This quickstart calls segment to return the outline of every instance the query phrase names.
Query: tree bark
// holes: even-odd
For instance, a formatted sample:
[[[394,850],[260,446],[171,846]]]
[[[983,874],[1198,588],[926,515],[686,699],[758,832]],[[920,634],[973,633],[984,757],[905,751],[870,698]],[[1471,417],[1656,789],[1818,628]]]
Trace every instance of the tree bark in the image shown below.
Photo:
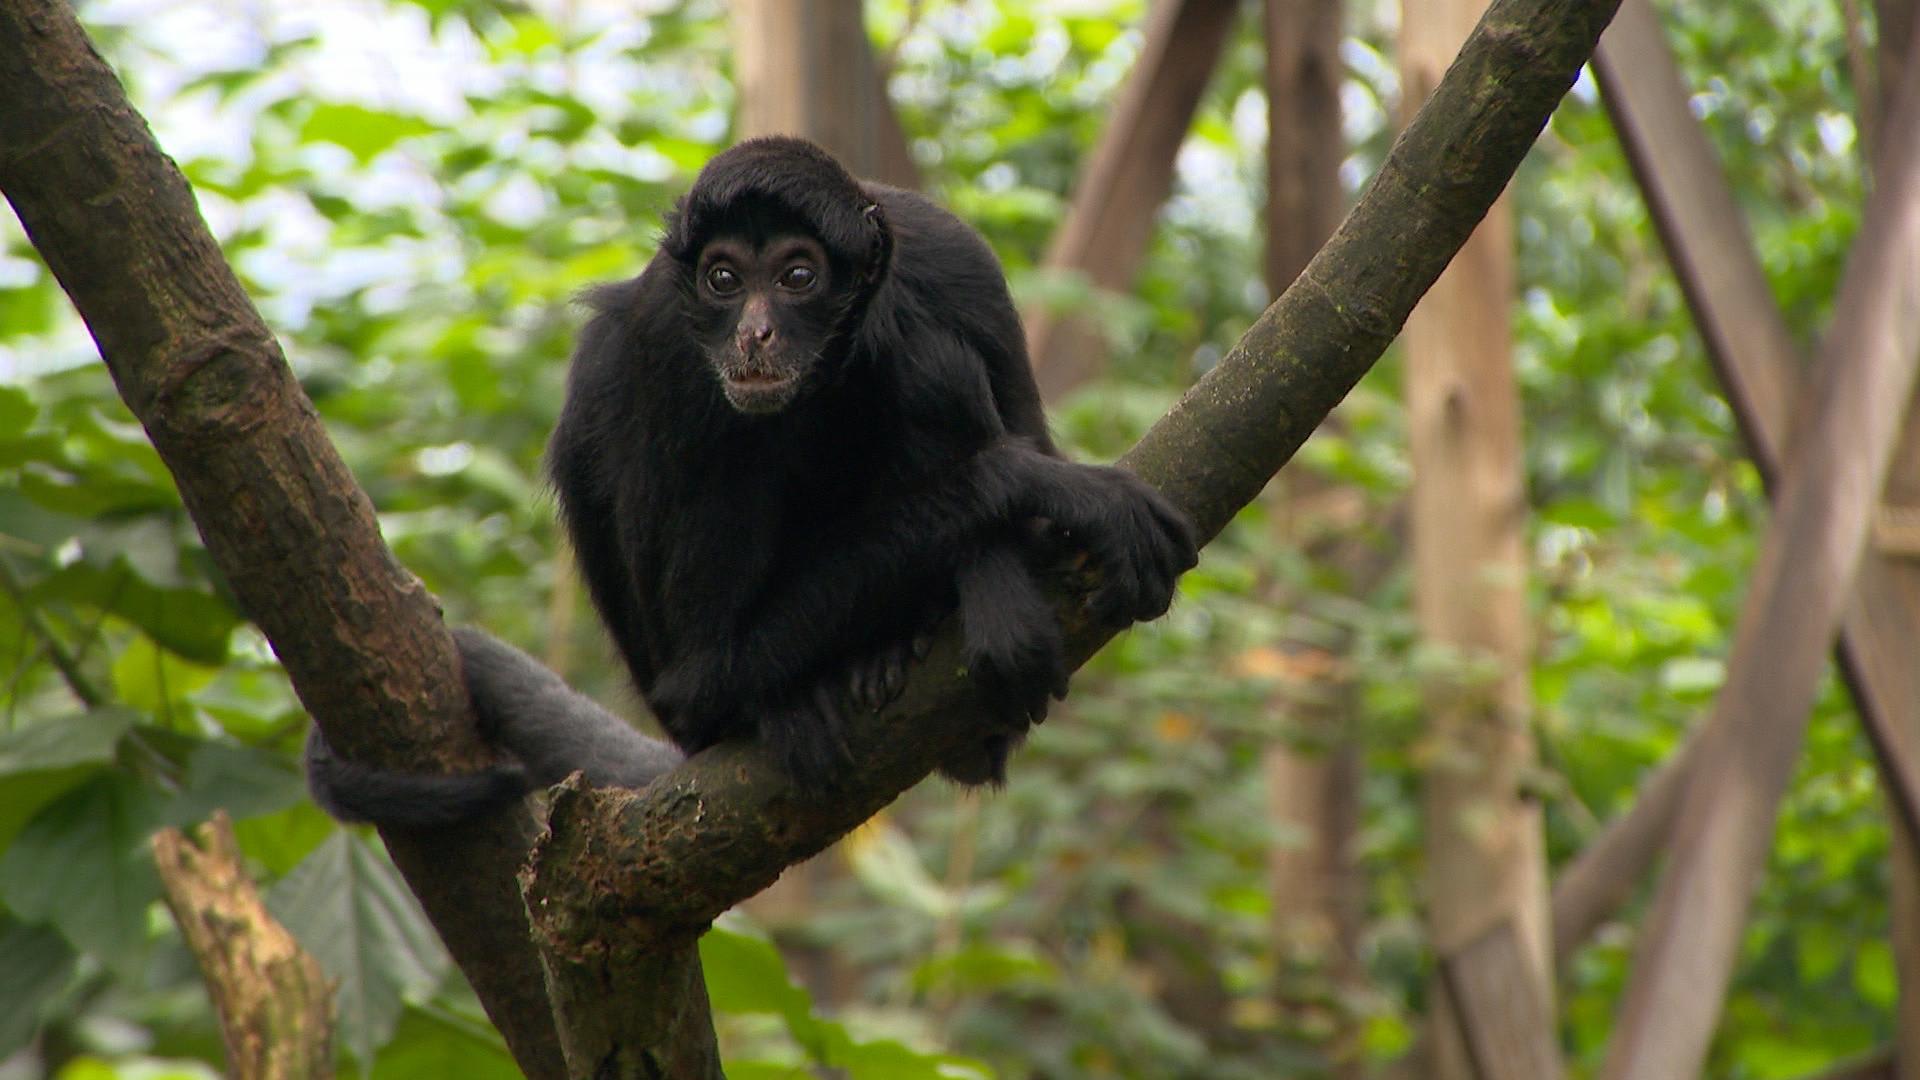
[[[223,810],[195,829],[192,843],[178,829],[165,829],[152,838],[157,871],[167,904],[206,984],[218,1018],[227,1055],[226,1075],[235,1080],[324,1080],[333,1076],[333,988],[315,959],[267,911],[246,871],[230,819]]]
[[[1457,1014],[1464,1074],[1470,1080],[1552,1080],[1563,1074],[1555,1026],[1545,998],[1538,992],[1537,950],[1527,944],[1512,922],[1498,922],[1441,958],[1440,979]]]
[[[1327,1048],[1334,1076],[1348,1080],[1362,1071],[1355,1019],[1340,1005],[1363,980],[1358,956],[1363,882],[1353,854],[1359,827],[1362,754],[1350,726],[1360,697],[1353,680],[1335,664],[1325,678],[1311,679],[1301,692],[1277,694],[1273,705],[1312,747],[1304,748],[1280,739],[1263,752],[1269,813],[1275,827],[1304,838],[1297,845],[1274,845],[1268,856],[1268,881],[1277,967],[1276,1000],[1290,1027],[1307,1032],[1335,1001],[1331,1023],[1317,1040]],[[1342,14],[1341,0],[1267,0],[1264,6],[1265,78],[1268,118],[1265,274],[1270,296],[1284,292],[1338,224],[1345,201],[1338,173],[1345,149],[1340,106]],[[1275,542],[1298,546],[1303,540],[1295,526],[1299,510],[1327,485],[1321,477],[1288,472],[1275,481],[1271,495],[1279,501]],[[1314,648],[1307,642],[1286,643],[1289,654]]]
[[[338,752],[401,770],[470,769],[486,760],[468,714],[452,644],[433,597],[397,563],[379,536],[372,507],[328,441],[315,412],[200,218],[192,193],[91,45],[64,0],[0,0],[0,190],[89,327],[118,388],[173,475],[211,555],[246,613],[270,639],[300,698]],[[512,874],[531,837],[531,819],[517,810],[478,826],[422,837],[387,831],[388,848],[526,1070],[536,1077],[561,1074],[560,1056]]]
[[[741,135],[790,134],[808,137],[833,153],[853,174],[908,188],[918,187],[918,177],[898,121],[886,98],[884,78],[866,33],[861,0],[734,0],[729,17],[735,44],[735,76],[740,94]]]
[[[1514,293],[1512,217],[1506,204],[1498,202],[1409,319],[1406,335],[1406,395],[1413,470],[1411,529],[1416,617],[1424,640],[1456,659],[1458,667],[1431,678],[1425,688],[1429,752],[1423,778],[1427,917],[1434,949],[1444,960],[1496,927],[1508,927],[1537,1001],[1529,1011],[1455,1000],[1456,990],[1486,990],[1486,981],[1435,979],[1430,1013],[1429,1068],[1439,1080],[1474,1080],[1479,1072],[1468,1051],[1469,1017],[1499,1046],[1552,1045],[1552,989],[1540,807],[1520,791],[1520,779],[1534,761],[1530,709],[1530,660],[1519,398],[1512,368],[1509,313]],[[1419,101],[1484,6],[1480,0],[1409,0],[1403,4],[1400,46],[1403,102]],[[1544,1022],[1544,1032],[1517,1028]]]

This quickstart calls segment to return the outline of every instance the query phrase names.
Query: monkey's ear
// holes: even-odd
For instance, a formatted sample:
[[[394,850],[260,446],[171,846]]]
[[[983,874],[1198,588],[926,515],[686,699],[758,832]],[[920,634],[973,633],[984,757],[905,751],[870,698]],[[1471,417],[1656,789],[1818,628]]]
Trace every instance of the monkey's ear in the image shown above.
[[[861,274],[859,294],[864,296],[869,295],[884,277],[889,269],[893,250],[893,239],[890,227],[879,203],[867,203],[862,212],[862,224],[868,235],[869,256]]]
[[[664,215],[662,235],[659,242],[659,247],[681,262],[690,261],[693,256],[690,223],[686,195],[682,195],[675,202],[672,209]]]

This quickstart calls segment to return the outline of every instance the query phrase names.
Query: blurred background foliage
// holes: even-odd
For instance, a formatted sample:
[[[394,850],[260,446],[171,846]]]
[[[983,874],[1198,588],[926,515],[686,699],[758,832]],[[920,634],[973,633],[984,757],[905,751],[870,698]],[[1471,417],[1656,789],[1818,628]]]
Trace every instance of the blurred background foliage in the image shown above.
[[[1171,616],[1110,646],[1017,761],[1009,787],[984,799],[925,784],[805,871],[803,887],[728,918],[703,949],[733,1076],[789,1076],[796,1065],[833,1065],[849,1076],[1254,1077],[1316,1074],[1336,1016],[1354,1021],[1365,1058],[1388,1063],[1411,1045],[1430,960],[1420,931],[1419,676],[1444,660],[1414,648],[1401,516],[1409,474],[1397,364],[1391,352],[1293,466],[1331,481],[1312,507],[1257,502],[1207,554]],[[87,0],[80,12],[169,150],[374,504],[389,542],[448,611],[538,651],[601,700],[633,705],[560,552],[538,456],[559,402],[578,289],[638,270],[673,197],[728,136],[733,95],[724,5],[567,0],[321,0],[301,6],[180,0]],[[277,912],[339,981],[345,1067],[376,1076],[514,1076],[512,1065],[368,832],[336,828],[305,801],[294,760],[306,719],[264,642],[235,612],[163,470],[58,290],[9,216],[0,238],[0,1078],[217,1076],[219,1040],[203,990],[158,899],[145,837],[226,806]],[[1513,185],[1522,272],[1515,331],[1527,426],[1540,795],[1556,862],[1576,851],[1711,703],[1765,506],[1589,80],[1582,78]],[[1140,42],[1141,0],[871,0],[870,25],[927,186],[990,237],[1025,299],[1053,289],[1033,268]],[[1887,943],[1887,829],[1868,756],[1839,692],[1827,691],[1787,807],[1710,1072],[1732,1078],[1790,1077],[1888,1038],[1896,990]],[[1781,0],[1771,4],[1667,5],[1668,26],[1797,335],[1818,334],[1863,197],[1840,4]],[[1250,16],[1211,86],[1137,289],[1093,302],[1119,356],[1109,374],[1055,405],[1057,430],[1083,456],[1122,450],[1260,311],[1261,48]],[[1366,766],[1358,857],[1365,873],[1364,986],[1334,991],[1276,962],[1263,875],[1268,848],[1301,840],[1267,824],[1260,751],[1293,738],[1288,705],[1314,678],[1312,660],[1355,685]],[[1357,0],[1348,10],[1345,184],[1354,192],[1383,155],[1395,101],[1394,4]],[[1593,1068],[1623,975],[1634,909],[1579,956],[1562,980],[1564,1032],[1578,1075]]]

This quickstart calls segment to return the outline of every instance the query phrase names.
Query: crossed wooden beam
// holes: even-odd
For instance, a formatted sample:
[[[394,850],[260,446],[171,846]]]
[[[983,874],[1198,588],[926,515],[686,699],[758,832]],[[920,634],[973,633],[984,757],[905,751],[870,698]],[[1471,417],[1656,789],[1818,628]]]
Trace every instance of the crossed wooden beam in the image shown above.
[[[1741,932],[1830,644],[1877,759],[1896,822],[1895,856],[1920,884],[1920,671],[1912,659],[1920,628],[1920,418],[1907,415],[1920,349],[1920,93],[1911,62],[1877,129],[1875,188],[1813,372],[1786,328],[1725,175],[1689,105],[1687,89],[1648,0],[1624,0],[1593,61],[1603,97],[1754,461],[1777,505],[1752,582],[1726,681],[1710,720],[1644,784],[1636,806],[1608,826],[1556,879],[1552,900],[1555,957],[1563,961],[1630,897],[1657,856],[1666,852],[1669,864],[1646,922],[1604,1073],[1607,1080],[1666,1080],[1698,1074],[1725,997]],[[1125,288],[1145,243],[1121,226],[1164,198],[1173,154],[1162,146],[1169,122],[1183,129],[1218,50],[1223,3],[1175,0],[1156,5],[1141,56],[1045,265],[1087,273],[1100,287]],[[1499,925],[1442,960],[1442,976],[1462,1003],[1461,1022],[1476,1068],[1489,1080],[1535,1080],[1560,1073],[1551,1020],[1541,1002],[1515,999],[1511,988],[1528,984],[1513,929]],[[1087,348],[1059,318],[1031,319],[1030,342],[1045,384],[1061,389],[1085,377]],[[1920,998],[1920,957],[1901,957],[1907,996]],[[1920,54],[1900,41],[1882,43],[1882,61]],[[1902,33],[1903,23],[1883,16],[1882,33]]]

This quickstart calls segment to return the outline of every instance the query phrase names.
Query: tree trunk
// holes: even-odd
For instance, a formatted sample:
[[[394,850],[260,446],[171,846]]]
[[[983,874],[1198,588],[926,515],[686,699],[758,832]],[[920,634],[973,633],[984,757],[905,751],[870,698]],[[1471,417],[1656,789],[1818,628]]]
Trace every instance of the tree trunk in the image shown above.
[[[1145,253],[1159,208],[1171,191],[1175,159],[1239,8],[1235,0],[1154,0],[1141,54],[1119,95],[1110,120],[1083,169],[1069,205],[1042,262],[1043,269],[1081,273],[1098,289],[1123,290],[1130,285]],[[1041,310],[1026,313],[1028,348],[1044,398],[1055,400],[1099,371],[1105,360],[1105,342],[1090,320]]]
[[[734,77],[740,93],[739,129],[742,137],[789,133],[809,138],[835,155],[855,176],[876,179],[901,187],[917,187],[919,181],[899,123],[886,98],[884,79],[866,34],[861,0],[732,0],[731,21],[735,45]]]
[[[1428,686],[1429,744],[1424,799],[1430,932],[1436,954],[1446,958],[1498,925],[1511,924],[1543,1018],[1553,1016],[1544,861],[1539,804],[1522,796],[1519,779],[1534,760],[1529,712],[1529,647],[1519,404],[1510,358],[1509,310],[1514,292],[1511,211],[1497,203],[1409,320],[1406,337],[1408,413],[1413,465],[1412,534],[1416,615],[1424,637],[1459,665]],[[1435,83],[1482,8],[1481,0],[1409,0],[1402,8],[1401,46],[1404,102],[1418,102]],[[1441,1080],[1474,1080],[1450,984],[1436,979],[1431,1017],[1431,1074]],[[1529,1045],[1539,1033],[1518,1030],[1500,1042]],[[1527,1015],[1508,1010],[1509,1024],[1527,1023]]]
[[[1325,1012],[1324,1001],[1342,1002],[1361,979],[1358,951],[1363,883],[1352,853],[1358,832],[1361,753],[1352,731],[1358,696],[1349,677],[1333,669],[1274,703],[1313,746],[1305,750],[1288,741],[1276,742],[1264,754],[1269,812],[1277,829],[1301,837],[1297,844],[1275,846],[1269,857],[1269,886],[1278,971],[1278,1005],[1303,1028],[1311,1015]],[[1342,6],[1339,0],[1268,0],[1264,6],[1265,83],[1269,120],[1265,270],[1269,293],[1277,296],[1291,284],[1336,226],[1345,203],[1338,172],[1345,148],[1340,109]],[[1273,485],[1281,502],[1277,543],[1298,544],[1303,539],[1294,527],[1301,502],[1326,485],[1317,477],[1288,473]],[[1324,1038],[1337,1077],[1358,1076],[1357,1034],[1349,1017],[1337,1011]],[[1293,642],[1288,653],[1304,652],[1312,646]],[[1309,991],[1304,998],[1292,991],[1304,983]]]

